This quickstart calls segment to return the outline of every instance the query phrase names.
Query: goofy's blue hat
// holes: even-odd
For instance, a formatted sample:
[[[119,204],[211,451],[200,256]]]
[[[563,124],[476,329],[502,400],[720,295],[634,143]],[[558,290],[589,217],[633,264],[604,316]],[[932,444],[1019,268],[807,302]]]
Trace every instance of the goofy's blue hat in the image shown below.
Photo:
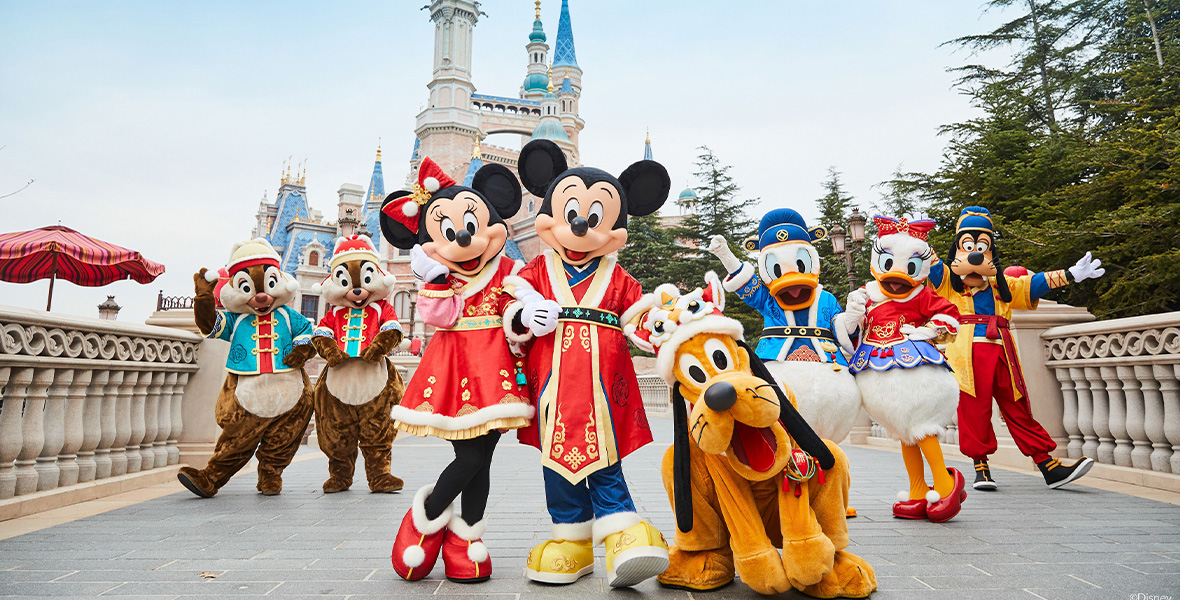
[[[803,218],[797,211],[787,208],[781,208],[770,211],[761,219],[758,229],[758,236],[745,240],[744,247],[748,252],[760,251],[773,245],[790,242],[805,242],[810,243],[823,239],[827,236],[827,229],[821,226],[808,227]]]
[[[969,206],[963,209],[956,224],[956,231],[973,230],[984,231],[995,234],[995,227],[989,211],[985,208],[980,206]]]

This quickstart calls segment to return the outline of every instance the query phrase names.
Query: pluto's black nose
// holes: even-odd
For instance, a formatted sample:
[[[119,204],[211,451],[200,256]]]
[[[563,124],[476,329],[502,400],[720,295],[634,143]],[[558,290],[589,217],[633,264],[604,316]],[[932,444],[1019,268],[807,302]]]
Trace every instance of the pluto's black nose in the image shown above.
[[[587,233],[589,228],[588,221],[582,217],[575,217],[570,223],[571,229],[574,234],[580,237],[585,236]]]
[[[704,393],[704,398],[707,406],[714,411],[721,412],[725,411],[732,407],[736,402],[737,396],[735,387],[727,382],[718,382],[710,386]]]
[[[984,255],[980,252],[970,252],[967,258],[968,262],[972,265],[981,265],[984,260]]]
[[[456,242],[462,247],[466,247],[470,245],[472,240],[472,235],[465,229],[461,229],[456,234]]]

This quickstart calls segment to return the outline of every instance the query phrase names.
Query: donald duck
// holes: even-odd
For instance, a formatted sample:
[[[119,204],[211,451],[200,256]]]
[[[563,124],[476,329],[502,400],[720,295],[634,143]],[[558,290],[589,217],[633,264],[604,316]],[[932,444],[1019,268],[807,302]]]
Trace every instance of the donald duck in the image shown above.
[[[838,344],[850,346],[849,329],[840,317],[843,311],[836,298],[819,284],[820,258],[813,242],[826,238],[827,232],[824,227],[808,227],[802,216],[794,209],[780,208],[769,212],[760,221],[757,237],[745,241],[744,249],[758,253],[758,268],[738,259],[722,236],[713,236],[707,249],[719,259],[729,274],[722,283],[725,290],[732,292],[764,317],[764,328],[755,353],[772,372],[794,390],[799,400],[799,411],[821,438],[838,442],[847,436],[862,408],[861,396]]]

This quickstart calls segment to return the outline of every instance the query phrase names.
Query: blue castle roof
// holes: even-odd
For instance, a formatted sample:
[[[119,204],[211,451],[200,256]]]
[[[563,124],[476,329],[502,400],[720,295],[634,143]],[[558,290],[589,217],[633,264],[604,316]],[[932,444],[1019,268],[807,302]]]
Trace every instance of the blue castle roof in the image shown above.
[[[565,77],[559,91],[563,94],[569,93],[573,93],[572,85],[569,77]]]
[[[463,186],[470,187],[476,173],[484,164],[480,156],[474,156],[470,162],[466,174],[462,183]]]
[[[543,92],[547,90],[549,82],[548,77],[545,73],[530,73],[526,75],[523,84],[524,92],[539,91]]]
[[[538,18],[534,20],[532,32],[531,31],[529,38],[530,42],[545,42],[547,39],[543,29],[542,21]]]
[[[570,66],[577,67],[576,56],[568,4],[568,0],[563,0],[559,21],[558,29],[553,58],[553,66]]]
[[[531,140],[544,139],[555,141],[569,141],[569,136],[563,127],[555,120],[544,120],[532,131]]]
[[[369,232],[375,247],[379,251],[381,246],[380,223],[379,219],[380,213],[380,205],[385,196],[383,180],[382,164],[379,155],[375,162],[368,190],[364,198],[362,212],[362,220],[365,227]]]

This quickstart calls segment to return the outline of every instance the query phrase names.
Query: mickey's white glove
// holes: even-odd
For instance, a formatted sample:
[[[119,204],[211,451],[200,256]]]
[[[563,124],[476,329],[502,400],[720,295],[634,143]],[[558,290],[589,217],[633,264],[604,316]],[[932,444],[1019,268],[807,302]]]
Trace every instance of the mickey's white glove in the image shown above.
[[[732,273],[736,271],[741,267],[742,263],[733,253],[724,237],[719,235],[715,235],[711,237],[708,246],[701,248],[706,250],[718,258],[728,273]]]
[[[912,341],[922,341],[934,339],[938,333],[933,329],[925,326],[917,327],[911,324],[903,324],[900,329],[900,332],[905,335]]]
[[[534,337],[543,336],[553,332],[557,327],[561,306],[554,301],[545,299],[535,292],[535,297],[526,295],[526,299],[522,300],[524,304],[521,310],[522,323],[527,327]]]
[[[849,293],[847,298],[846,307],[843,314],[846,327],[849,333],[853,333],[862,326],[865,314],[868,297],[867,292],[862,289],[857,289]]]
[[[1080,282],[1087,279],[1095,279],[1104,275],[1105,269],[1101,267],[1101,260],[1096,260],[1092,258],[1091,252],[1087,252],[1076,264],[1068,269],[1075,282]]]
[[[410,265],[415,277],[421,281],[427,283],[431,282],[439,276],[445,276],[449,274],[449,269],[426,254],[420,245],[415,245],[411,251],[411,256]]]

